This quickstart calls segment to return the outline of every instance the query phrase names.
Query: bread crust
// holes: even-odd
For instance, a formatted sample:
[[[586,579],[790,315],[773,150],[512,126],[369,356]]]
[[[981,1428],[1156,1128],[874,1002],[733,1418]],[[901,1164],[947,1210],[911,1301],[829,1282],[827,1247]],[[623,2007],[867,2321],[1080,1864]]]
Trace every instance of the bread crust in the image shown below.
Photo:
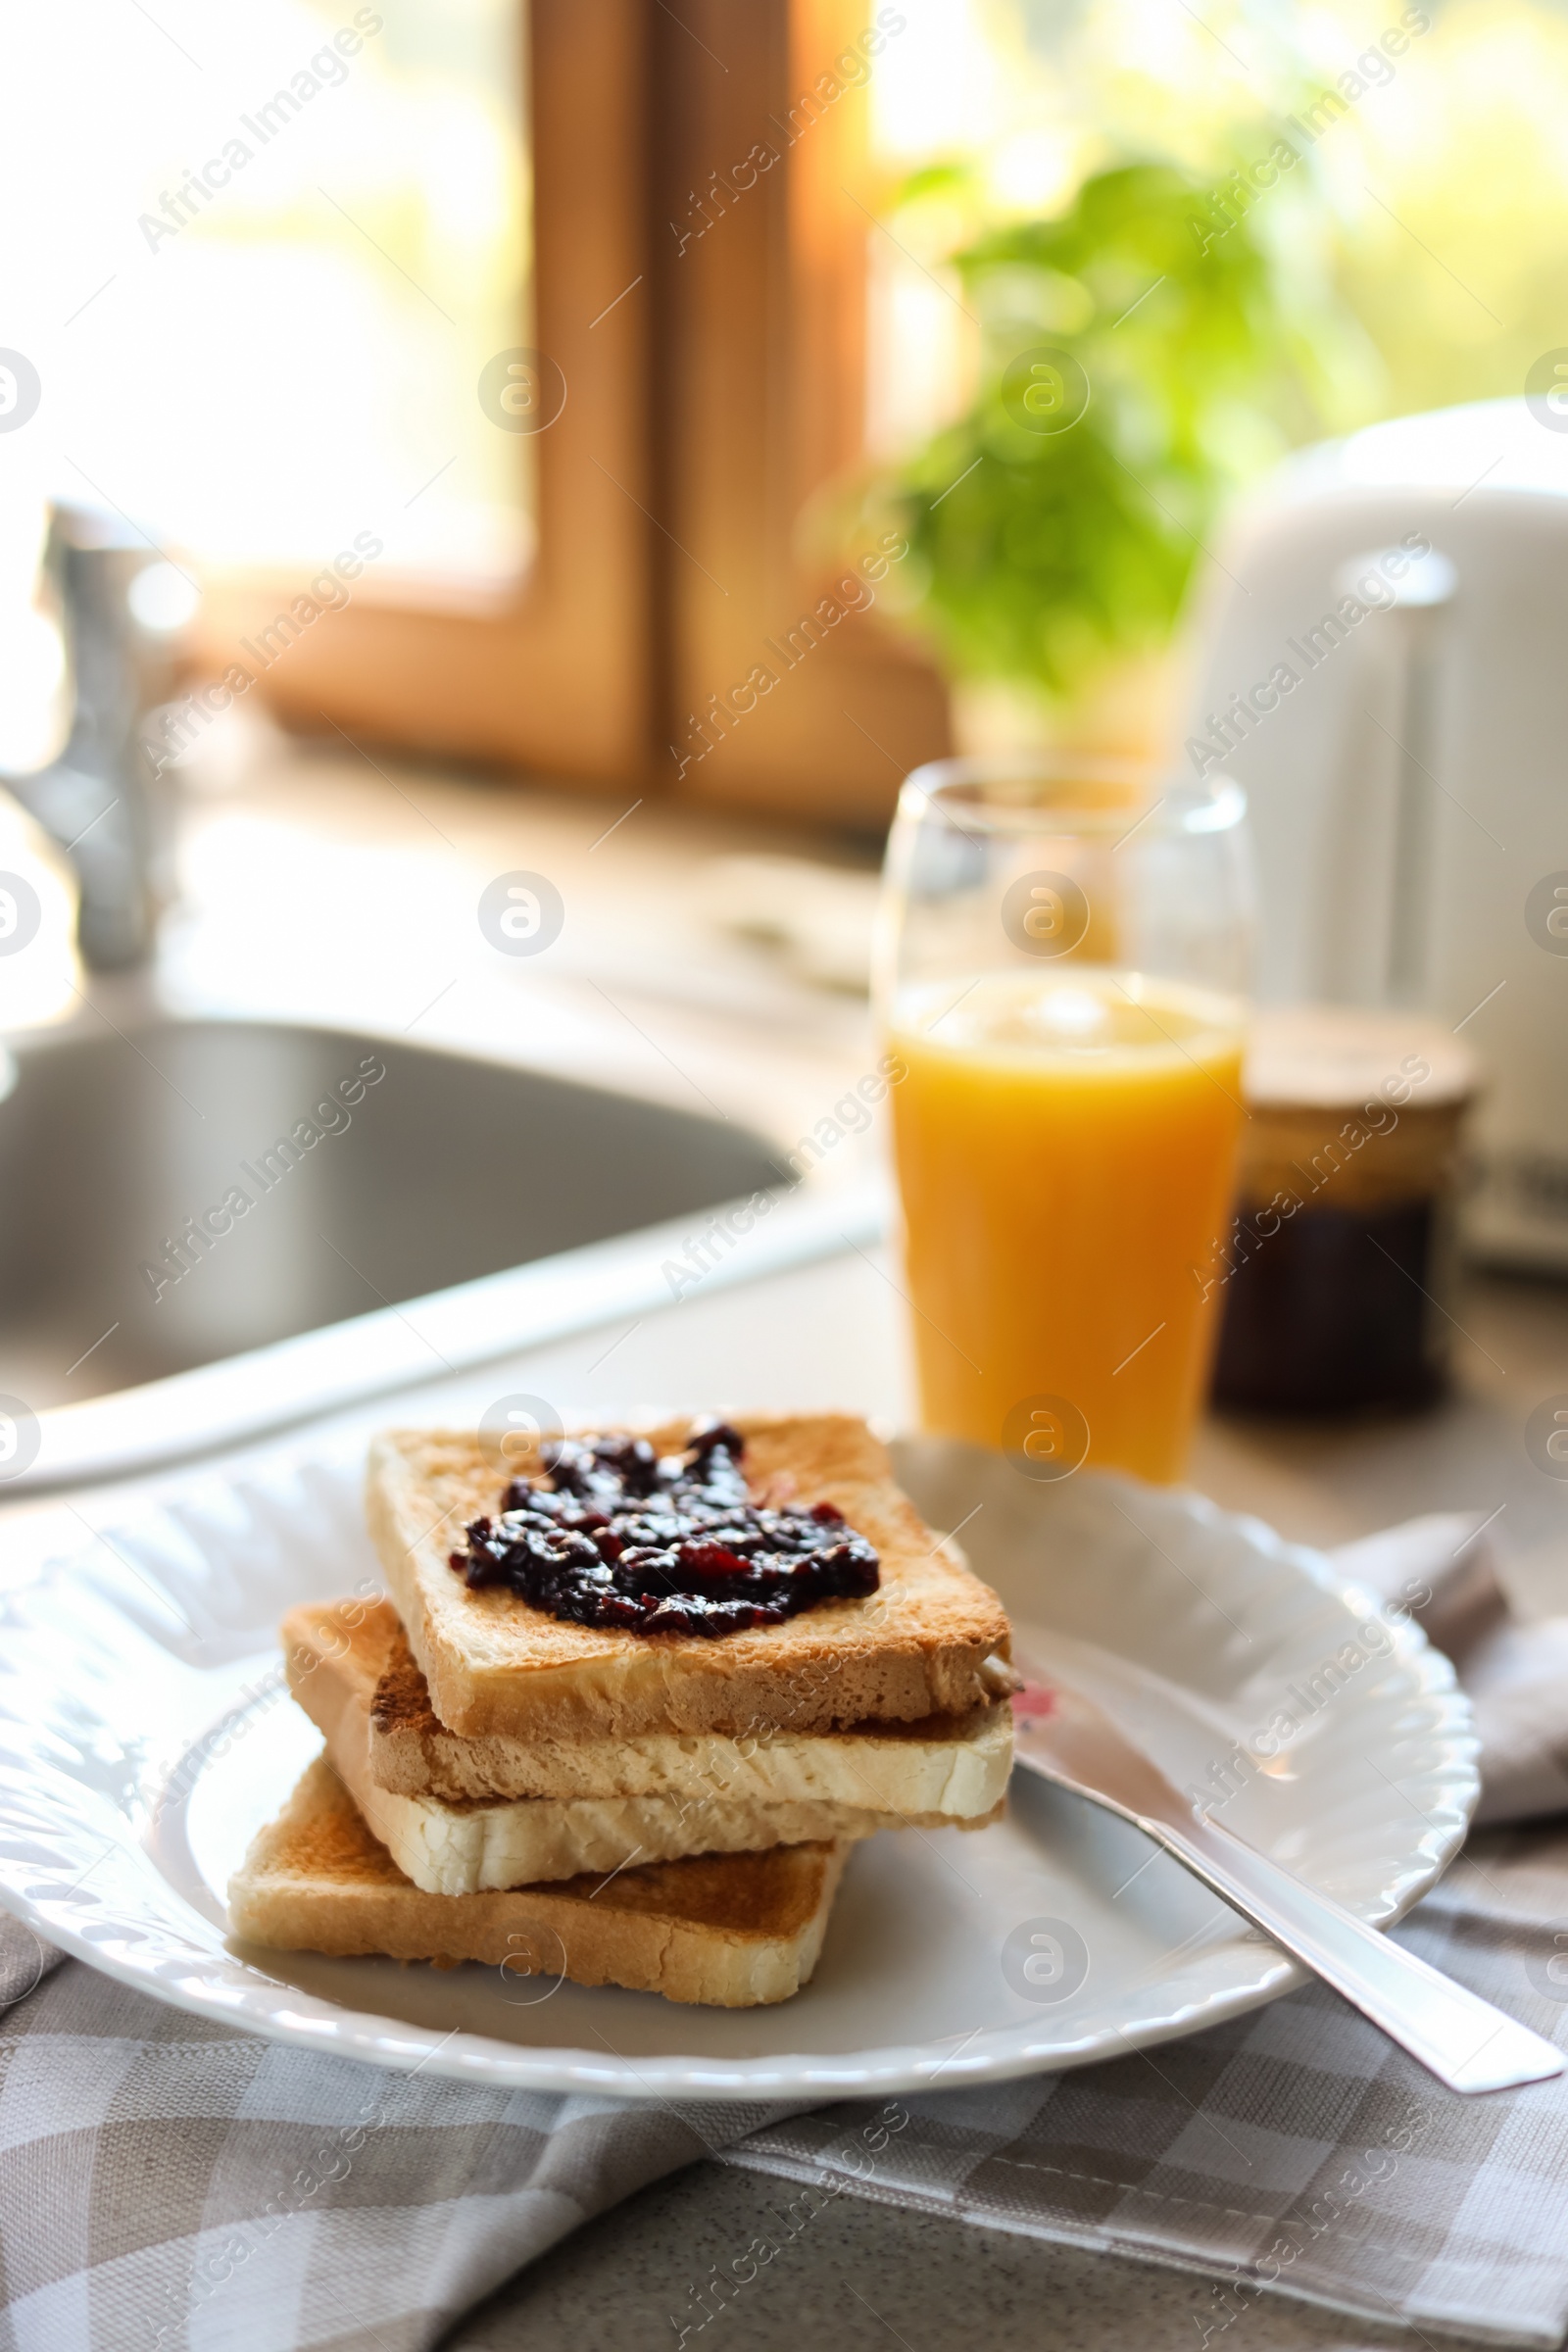
[[[673,2001],[730,2007],[769,2004],[788,1998],[810,1978],[850,1846],[842,1843],[782,1846],[767,1853],[700,1856],[622,1872],[607,1886],[596,1877],[511,1890],[455,1896],[424,1893],[404,1877],[366,1825],[324,1757],[311,1764],[278,1818],[260,1831],[229,1886],[230,1925],[236,1937],[268,1948],[427,1961],[445,1967],[470,1960],[501,1969],[513,1983],[530,1974],[657,1992]]]
[[[752,1490],[776,1502],[830,1500],[880,1554],[881,1589],[862,1598],[835,1599],[784,1622],[714,1640],[675,1635],[647,1636],[558,1621],[505,1589],[470,1590],[447,1565],[467,1518],[497,1511],[505,1480],[470,1432],[386,1431],[369,1448],[367,1506],[370,1532],[437,1717],[466,1739],[504,1732],[613,1739],[658,1728],[739,1737],[764,1728],[827,1731],[858,1723],[965,1714],[992,1694],[982,1671],[988,1654],[1008,1652],[1008,1622],[995,1595],[945,1550],[893,1484],[887,1450],[854,1415],[738,1417]],[[645,1430],[661,1450],[678,1449],[692,1425],[687,1417]]]

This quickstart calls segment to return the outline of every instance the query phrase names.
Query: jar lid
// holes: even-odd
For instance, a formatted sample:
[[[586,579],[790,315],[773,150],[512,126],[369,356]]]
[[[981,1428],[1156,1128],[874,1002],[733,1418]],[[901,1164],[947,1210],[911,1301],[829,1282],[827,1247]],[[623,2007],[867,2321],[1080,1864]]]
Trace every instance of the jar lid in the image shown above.
[[[1348,1109],[1374,1099],[1402,1100],[1421,1106],[1462,1102],[1475,1092],[1479,1075],[1474,1055],[1446,1025],[1422,1014],[1337,1006],[1259,1006],[1252,1016],[1244,1073],[1244,1091],[1253,1106]]]

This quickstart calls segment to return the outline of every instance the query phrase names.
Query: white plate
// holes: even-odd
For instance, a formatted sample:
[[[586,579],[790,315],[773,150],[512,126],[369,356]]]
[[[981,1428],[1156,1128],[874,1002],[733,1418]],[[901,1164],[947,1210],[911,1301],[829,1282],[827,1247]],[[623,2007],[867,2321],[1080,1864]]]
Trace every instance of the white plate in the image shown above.
[[[1269,1999],[1299,1980],[1294,1967],[1130,1827],[1019,1774],[1004,1822],[982,1833],[882,1834],[853,1855],[814,1982],[788,2004],[731,2013],[676,2006],[650,1995],[526,1982],[475,1966],[450,1972],[245,1949],[226,1940],[222,1891],[254,1830],[276,1810],[318,1739],[283,1691],[273,1628],[289,1604],[380,1587],[360,1512],[358,1461],[293,1454],[240,1483],[195,1475],[9,1599],[0,1636],[0,1900],[56,1944],[162,2000],[296,2044],[468,2081],[642,2097],[829,2097],[993,2081],[1070,2066],[1200,2029]],[[1250,1777],[1224,1815],[1242,1833],[1374,1922],[1395,1919],[1430,1886],[1460,1843],[1478,1788],[1468,1712],[1447,1665],[1408,1623],[1391,1627],[1318,1556],[1189,1494],[1100,1477],[1042,1487],[973,1448],[915,1439],[899,1447],[901,1478],[936,1528],[964,1526],[963,1546],[1010,1606],[1023,1647],[1076,1682],[1136,1733],[1179,1783],[1194,1782],[1285,1707],[1303,1719],[1286,1752]],[[1088,1972],[1068,1994],[1021,1976],[1017,1951],[1079,1954]]]

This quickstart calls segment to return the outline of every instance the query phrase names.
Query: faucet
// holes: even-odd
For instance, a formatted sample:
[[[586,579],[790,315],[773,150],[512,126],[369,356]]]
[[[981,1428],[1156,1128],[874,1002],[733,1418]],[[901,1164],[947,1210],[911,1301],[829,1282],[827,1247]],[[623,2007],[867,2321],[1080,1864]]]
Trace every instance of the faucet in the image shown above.
[[[85,962],[99,970],[127,969],[152,954],[157,916],[172,896],[172,817],[167,791],[141,739],[143,713],[172,696],[176,681],[175,633],[193,607],[159,591],[184,580],[130,525],[113,514],[57,501],[51,505],[42,564],[44,592],[59,616],[67,666],[70,724],[62,751],[50,763],[25,775],[0,775],[0,780],[67,852],[76,871],[80,893],[78,940]]]

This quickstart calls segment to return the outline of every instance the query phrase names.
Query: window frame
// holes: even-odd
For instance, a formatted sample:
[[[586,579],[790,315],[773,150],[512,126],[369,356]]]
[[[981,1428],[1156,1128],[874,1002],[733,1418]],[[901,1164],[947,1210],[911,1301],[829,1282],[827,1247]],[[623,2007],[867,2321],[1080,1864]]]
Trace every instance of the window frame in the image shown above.
[[[683,798],[877,828],[890,816],[904,773],[951,749],[946,688],[929,660],[858,600],[869,589],[833,552],[831,519],[810,533],[811,514],[863,460],[868,238],[877,235],[866,83],[847,82],[813,117],[807,103],[838,56],[864,49],[877,16],[875,0],[689,0],[677,27],[662,20],[655,34],[657,224],[654,268],[659,369],[664,400],[660,480],[674,538],[656,555],[663,612],[663,775]],[[790,632],[816,612],[826,631],[792,667]],[[761,145],[778,156],[750,185],[737,167]],[[775,685],[747,694],[757,664],[775,673]],[[681,232],[711,215],[707,232],[681,245]]]
[[[559,418],[536,436],[538,551],[514,596],[463,599],[381,582],[296,639],[263,690],[284,723],[318,734],[336,724],[359,739],[594,781],[640,773],[646,764],[651,686],[647,401],[646,153],[647,10],[639,0],[529,0],[526,40],[534,231],[532,323],[517,334],[563,369],[567,395]],[[196,656],[202,668],[219,674],[301,589],[298,577],[253,570],[208,578]]]
[[[808,546],[801,521],[862,458],[867,239],[876,233],[864,83],[812,106],[834,57],[866,47],[875,0],[683,0],[679,15],[634,0],[529,0],[527,41],[535,246],[532,343],[562,368],[568,393],[560,417],[537,437],[538,554],[515,597],[482,603],[380,583],[297,639],[262,690],[282,721],[312,734],[337,726],[362,741],[704,803],[875,829],[890,815],[904,772],[950,748],[946,690],[931,663],[873,611],[874,582],[845,597],[829,532]],[[219,673],[299,590],[299,580],[256,572],[212,579],[200,630],[199,665]],[[733,168],[760,143],[777,159],[741,189]],[[739,710],[759,663],[777,679]],[[810,657],[788,661],[792,629]]]

